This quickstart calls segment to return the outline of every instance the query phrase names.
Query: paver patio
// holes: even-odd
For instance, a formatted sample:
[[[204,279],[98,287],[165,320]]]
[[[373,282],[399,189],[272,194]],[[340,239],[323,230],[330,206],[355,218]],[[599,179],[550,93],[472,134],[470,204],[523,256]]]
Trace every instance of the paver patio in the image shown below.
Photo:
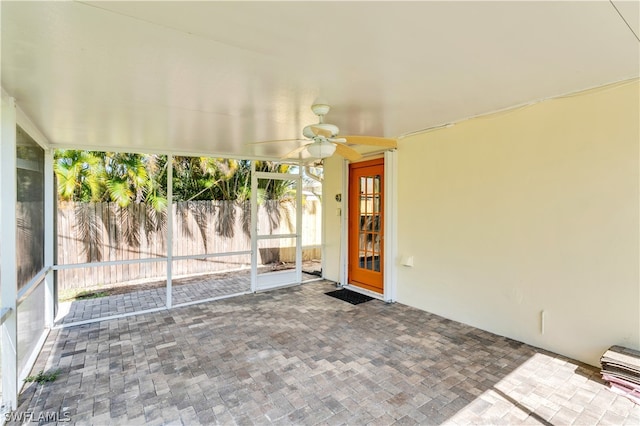
[[[150,289],[135,289],[124,293],[101,297],[61,302],[56,317],[55,325],[64,325],[129,313],[162,308],[166,306],[166,281],[158,281],[158,287]],[[251,282],[250,271],[239,271],[232,273],[198,275],[173,279],[172,298],[173,306],[177,305],[249,292],[251,288]],[[302,272],[303,281],[318,279],[315,274]]]
[[[58,380],[41,385],[28,382],[20,397],[19,413],[58,413],[61,418],[68,416],[72,424],[351,424],[389,425],[394,424],[640,424],[640,407],[608,390],[594,367],[533,347],[397,303],[388,304],[375,300],[355,306],[323,294],[336,288],[334,284],[326,281],[288,288],[52,331],[33,370],[61,370]]]

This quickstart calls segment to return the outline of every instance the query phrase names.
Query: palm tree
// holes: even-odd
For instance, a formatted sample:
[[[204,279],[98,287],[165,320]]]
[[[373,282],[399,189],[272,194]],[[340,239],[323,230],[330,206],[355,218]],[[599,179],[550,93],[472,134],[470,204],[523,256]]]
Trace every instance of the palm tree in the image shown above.
[[[174,160],[174,175],[173,194],[176,201],[213,200],[217,201],[218,215],[215,224],[216,233],[222,237],[233,238],[236,220],[236,209],[239,205],[242,209],[243,228],[249,236],[249,220],[250,209],[246,204],[250,196],[250,180],[251,162],[244,160],[227,159],[206,157],[186,157],[176,156]],[[185,203],[176,212],[185,219],[189,214],[194,217],[206,247],[206,231],[208,226],[203,213],[203,204]],[[185,229],[187,235],[191,235],[191,230]],[[187,223],[186,219],[179,222]]]
[[[62,201],[76,201],[75,207],[76,229],[85,246],[87,261],[102,260],[102,226],[109,228],[109,215],[103,216],[101,224],[91,202],[103,201],[116,203],[114,213],[121,232],[115,234],[116,240],[122,235],[129,244],[135,247],[140,245],[140,209],[143,209],[144,229],[148,238],[152,232],[162,230],[166,225],[166,216],[167,200],[164,191],[166,184],[166,156],[71,150],[57,150],[55,154],[54,172],[57,179],[58,195]]]
[[[100,199],[103,191],[102,185],[102,175],[104,171],[103,164],[100,157],[96,153],[91,151],[69,150],[56,150],[55,155],[54,170],[57,180],[57,188],[59,198],[64,201],[96,201]]]
[[[147,159],[150,156],[144,156],[140,154],[122,153],[105,153],[104,160],[104,179],[107,190],[104,196],[115,202],[121,207],[126,207],[132,202],[138,203],[143,202],[150,177],[146,170]]]
[[[141,228],[150,237],[151,233],[165,230],[168,204],[166,196],[168,157],[159,155],[67,150],[58,150],[55,155],[56,159],[54,169],[58,182],[58,193],[61,200],[78,201],[76,210],[77,228],[80,237],[87,245],[88,260],[102,260],[102,253],[93,246],[102,246],[100,239],[102,226],[108,227],[109,215],[102,216],[102,225],[88,202],[104,201],[116,203],[114,214],[120,230],[114,237],[119,239],[120,234],[133,247],[140,246]],[[193,216],[206,248],[208,244],[207,239],[208,217],[205,204],[190,202],[206,200],[217,201],[218,214],[215,223],[216,234],[226,238],[233,238],[238,206],[241,212],[242,228],[246,236],[250,237],[251,162],[246,160],[225,159],[221,158],[175,156],[173,164],[173,199],[180,204],[177,213],[184,220],[179,220],[188,235],[192,235],[186,219],[189,214]],[[290,226],[292,222],[291,211],[285,204],[295,202],[295,181],[275,179],[259,179],[257,199],[269,217],[271,231],[279,227],[282,210]],[[256,164],[256,171],[287,173],[291,166],[258,160]]]

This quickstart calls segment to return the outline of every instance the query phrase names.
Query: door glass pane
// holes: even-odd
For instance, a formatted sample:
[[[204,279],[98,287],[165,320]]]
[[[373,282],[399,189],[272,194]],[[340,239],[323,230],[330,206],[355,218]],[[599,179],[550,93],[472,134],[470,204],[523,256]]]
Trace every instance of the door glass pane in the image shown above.
[[[359,267],[367,270],[380,272],[380,263],[381,217],[382,210],[381,175],[373,175],[359,177],[359,192],[360,196],[359,215],[360,220],[358,237]]]

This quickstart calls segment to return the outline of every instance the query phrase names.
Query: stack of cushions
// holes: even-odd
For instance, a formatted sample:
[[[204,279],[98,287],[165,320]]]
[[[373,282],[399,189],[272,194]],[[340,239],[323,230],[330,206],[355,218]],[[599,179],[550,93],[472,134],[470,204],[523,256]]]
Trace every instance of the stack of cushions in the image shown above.
[[[637,404],[640,404],[640,351],[630,349],[619,346],[613,346],[605,352],[601,358],[601,363],[602,367],[601,371],[602,377],[609,385],[612,391],[625,396]]]

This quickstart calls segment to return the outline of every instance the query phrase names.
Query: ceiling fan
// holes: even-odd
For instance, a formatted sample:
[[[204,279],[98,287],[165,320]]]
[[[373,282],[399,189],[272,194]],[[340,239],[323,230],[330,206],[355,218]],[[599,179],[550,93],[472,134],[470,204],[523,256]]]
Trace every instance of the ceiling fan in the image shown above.
[[[294,158],[306,151],[313,159],[321,159],[329,157],[335,153],[351,161],[359,160],[362,156],[359,152],[349,146],[352,145],[367,145],[378,146],[391,149],[397,147],[397,143],[395,139],[389,138],[362,136],[354,136],[338,137],[339,131],[338,127],[332,124],[324,122],[324,116],[329,112],[330,108],[328,104],[317,101],[310,107],[314,114],[318,116],[319,123],[309,125],[304,127],[302,133],[306,139],[299,140],[306,143],[283,156],[283,159],[290,158]],[[257,144],[289,141],[291,140],[273,140],[271,141],[256,142]],[[300,139],[292,139],[297,141]]]

